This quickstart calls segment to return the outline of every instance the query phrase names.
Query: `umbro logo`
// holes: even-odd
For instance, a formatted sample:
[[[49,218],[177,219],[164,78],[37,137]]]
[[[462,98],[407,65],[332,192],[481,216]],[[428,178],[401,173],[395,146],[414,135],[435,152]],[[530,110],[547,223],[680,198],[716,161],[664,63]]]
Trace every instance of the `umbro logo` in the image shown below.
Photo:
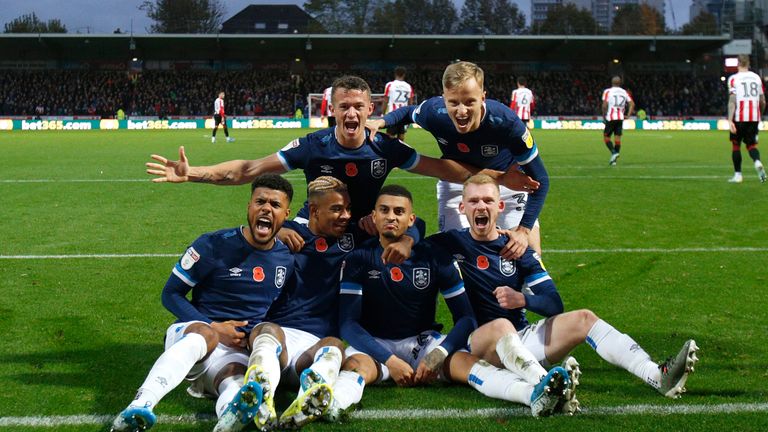
[[[240,277],[243,270],[237,267],[234,267],[229,269],[230,275],[232,277]]]
[[[439,144],[444,146],[448,145],[448,140],[444,138],[438,137],[437,140]]]
[[[462,262],[466,259],[465,258],[462,254],[454,254],[453,256],[457,262]]]
[[[333,167],[328,165],[324,165],[320,166],[321,173],[326,174],[332,174],[333,172]]]
[[[381,272],[376,270],[371,270],[368,272],[369,278],[370,279],[379,279],[380,277]]]

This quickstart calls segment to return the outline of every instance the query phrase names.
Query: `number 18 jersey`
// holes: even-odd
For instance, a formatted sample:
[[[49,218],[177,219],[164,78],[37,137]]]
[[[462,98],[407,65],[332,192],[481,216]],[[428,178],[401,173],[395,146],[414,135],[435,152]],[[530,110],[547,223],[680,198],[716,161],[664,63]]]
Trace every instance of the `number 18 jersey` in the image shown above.
[[[733,120],[735,122],[755,122],[760,121],[761,117],[760,108],[760,96],[764,94],[764,87],[761,79],[756,73],[749,71],[739,72],[729,77],[728,82],[729,94],[734,94],[736,98],[736,107]]]

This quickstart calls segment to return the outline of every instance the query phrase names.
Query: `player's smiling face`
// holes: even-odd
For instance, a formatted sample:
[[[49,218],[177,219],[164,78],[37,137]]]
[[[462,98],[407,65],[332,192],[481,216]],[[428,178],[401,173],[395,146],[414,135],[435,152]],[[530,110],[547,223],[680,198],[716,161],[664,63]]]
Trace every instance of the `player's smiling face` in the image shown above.
[[[448,114],[458,132],[463,134],[477,130],[480,126],[483,114],[485,97],[485,92],[474,78],[470,78],[462,83],[450,89],[446,88],[443,89],[443,95]]]
[[[289,200],[285,192],[263,187],[257,187],[252,194],[251,200],[248,206],[248,221],[250,232],[250,238],[246,234],[246,237],[252,245],[258,249],[268,249],[272,247],[272,242],[276,234],[282,226],[284,221],[290,213]]]
[[[498,235],[495,227],[498,216],[504,207],[504,202],[500,200],[499,188],[494,184],[489,183],[479,184],[470,183],[465,186],[462,201],[459,207],[460,211],[465,214],[468,220],[473,238],[480,240],[494,240]]]
[[[382,195],[378,197],[373,213],[373,217],[374,223],[380,235],[386,239],[392,241],[398,240],[415,221],[415,216],[412,210],[412,204],[408,198],[400,196],[388,195]]]
[[[326,237],[339,238],[344,234],[351,218],[351,206],[348,194],[344,194],[334,191],[329,191],[320,197],[316,203],[310,203],[310,228],[314,234]]]
[[[342,87],[334,90],[332,100],[331,111],[337,122],[336,130],[338,138],[342,144],[351,143],[359,145],[365,138],[365,130],[364,126],[367,119],[372,113],[374,108],[370,98],[370,94],[364,91],[355,89],[347,89]]]

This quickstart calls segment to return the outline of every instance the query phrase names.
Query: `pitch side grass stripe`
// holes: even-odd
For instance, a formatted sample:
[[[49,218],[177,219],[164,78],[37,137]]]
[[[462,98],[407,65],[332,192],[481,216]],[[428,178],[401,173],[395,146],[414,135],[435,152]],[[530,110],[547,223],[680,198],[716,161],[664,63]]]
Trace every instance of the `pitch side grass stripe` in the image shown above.
[[[725,414],[768,412],[768,403],[731,403],[729,404],[667,405],[653,405],[649,404],[585,408],[576,416],[615,416],[638,415],[680,415]],[[512,408],[492,408],[463,410],[459,409],[428,409],[364,410],[353,412],[350,417],[361,420],[398,420],[421,419],[457,419],[511,417],[531,417],[530,409],[522,407]],[[0,427],[54,427],[68,425],[97,425],[110,424],[115,415],[72,415],[63,416],[0,417]],[[188,415],[158,415],[158,424],[190,424],[216,421],[215,416],[207,414]]]
[[[701,253],[724,252],[768,252],[768,247],[720,247],[712,248],[700,247],[698,248],[624,248],[602,249],[545,249],[543,253],[568,254],[591,253]],[[166,258],[171,257],[178,258],[180,253],[130,253],[128,254],[67,254],[45,255],[0,255],[0,260],[45,260],[68,259],[115,259],[138,258]]]

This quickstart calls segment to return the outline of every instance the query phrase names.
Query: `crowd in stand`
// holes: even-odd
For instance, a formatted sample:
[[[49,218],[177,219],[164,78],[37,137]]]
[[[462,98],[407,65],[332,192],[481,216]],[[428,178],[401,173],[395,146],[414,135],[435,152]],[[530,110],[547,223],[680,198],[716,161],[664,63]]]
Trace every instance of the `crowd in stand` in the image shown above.
[[[110,119],[120,107],[130,116],[208,116],[212,114],[213,101],[220,90],[226,91],[226,113],[236,116],[293,116],[297,108],[306,110],[307,93],[320,93],[343,71],[311,71],[292,77],[287,71],[146,71],[136,74],[106,71],[46,70],[42,71],[3,71],[0,75],[0,115],[45,116],[97,116]],[[643,73],[624,73],[624,86],[635,98],[636,106],[645,110],[649,116],[668,116],[682,118],[697,116],[722,116],[726,108],[727,94],[723,83],[716,77],[696,78],[687,73]],[[610,74],[604,72],[558,71],[525,74],[537,100],[533,116],[600,116],[600,92],[610,85]],[[410,70],[405,79],[414,86],[418,101],[441,93],[441,70]],[[511,91],[516,87],[514,74],[488,72],[486,77],[487,96],[508,104]],[[345,71],[361,76],[369,82],[374,93],[382,93],[385,83],[392,79],[392,71]]]

